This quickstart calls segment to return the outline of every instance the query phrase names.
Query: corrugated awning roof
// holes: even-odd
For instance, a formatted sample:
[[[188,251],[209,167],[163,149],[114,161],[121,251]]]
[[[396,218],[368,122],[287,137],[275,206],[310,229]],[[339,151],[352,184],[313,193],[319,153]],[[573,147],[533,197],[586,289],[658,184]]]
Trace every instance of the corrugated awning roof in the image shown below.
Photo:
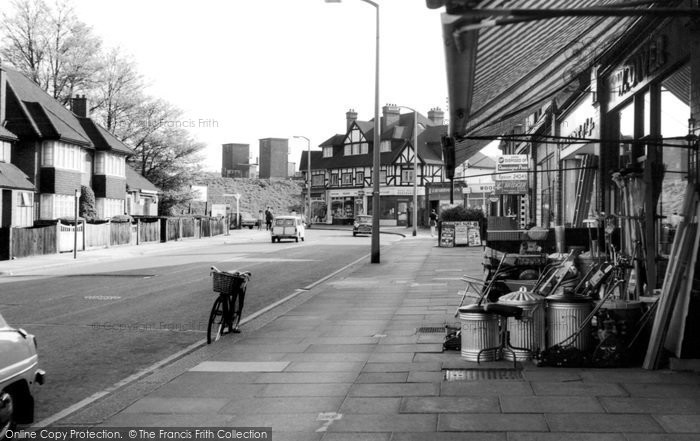
[[[465,26],[477,23],[475,19],[457,15],[443,14],[442,19],[445,44],[450,108],[450,135],[457,139],[456,154],[457,163],[463,162],[486,145],[488,141],[462,139],[467,136],[496,136],[503,133],[504,128],[525,117],[570,88],[572,93],[579,88],[578,78],[589,74],[589,70],[597,58],[618,41],[639,18],[633,17],[563,17],[498,26],[476,30],[465,30]],[[517,8],[571,8],[598,7],[620,2],[612,0],[528,0],[518,3]],[[503,1],[479,1],[477,9],[503,8]]]

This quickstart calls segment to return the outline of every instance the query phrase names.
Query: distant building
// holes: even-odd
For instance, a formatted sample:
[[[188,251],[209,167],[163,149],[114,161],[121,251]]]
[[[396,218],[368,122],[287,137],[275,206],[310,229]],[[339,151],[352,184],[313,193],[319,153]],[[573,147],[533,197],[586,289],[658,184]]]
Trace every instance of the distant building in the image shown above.
[[[222,162],[221,177],[244,178],[249,178],[251,165],[250,162],[250,148],[249,144],[228,143],[222,145]]]
[[[294,177],[296,174],[296,163],[294,162],[288,162],[287,176],[290,177]]]
[[[288,176],[288,139],[280,138],[266,138],[260,140],[259,176],[261,179],[280,178],[286,179]]]

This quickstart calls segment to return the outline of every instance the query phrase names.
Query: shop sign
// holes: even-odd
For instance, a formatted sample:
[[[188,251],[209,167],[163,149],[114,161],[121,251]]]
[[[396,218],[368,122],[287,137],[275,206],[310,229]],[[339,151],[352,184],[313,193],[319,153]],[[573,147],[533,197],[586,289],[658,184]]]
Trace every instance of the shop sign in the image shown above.
[[[528,173],[524,172],[517,172],[515,173],[508,173],[498,174],[494,175],[494,180],[495,178],[496,183],[504,181],[511,181],[528,180]]]
[[[380,196],[412,196],[414,188],[413,186],[408,186],[404,187],[380,187]],[[424,188],[419,185],[416,189],[416,195],[423,196],[424,192]]]
[[[494,190],[497,195],[514,195],[527,194],[528,188],[528,180],[514,180],[512,181],[502,181],[496,182]]]
[[[494,183],[488,184],[471,184],[464,188],[463,192],[464,194],[481,193],[489,193],[493,192],[494,188]]]
[[[520,171],[525,170],[529,170],[529,159],[528,155],[502,155],[497,157],[496,166],[496,172]]]
[[[664,73],[665,69],[675,64],[688,55],[687,37],[684,33],[684,27],[675,22],[670,22],[661,33],[651,36],[616,68],[606,81],[609,92],[609,108],[611,109]]]
[[[359,189],[348,189],[346,190],[330,190],[328,194],[332,197],[358,196]]]

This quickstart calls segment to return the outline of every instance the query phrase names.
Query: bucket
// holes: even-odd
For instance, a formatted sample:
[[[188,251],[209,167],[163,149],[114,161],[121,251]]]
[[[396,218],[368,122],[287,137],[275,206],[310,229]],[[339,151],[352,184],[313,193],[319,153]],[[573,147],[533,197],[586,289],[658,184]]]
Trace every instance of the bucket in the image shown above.
[[[504,351],[504,358],[512,361],[514,356],[517,361],[526,361],[532,359],[533,354],[541,350],[545,349],[545,320],[544,297],[534,293],[528,292],[524,287],[517,291],[503,296],[497,302],[513,306],[517,306],[523,309],[523,320],[518,320],[513,317],[507,318],[507,329],[510,334],[510,343],[513,348],[513,354],[509,351]]]
[[[588,316],[592,310],[592,301],[588,298],[576,298],[563,296],[556,299],[547,299],[547,348],[562,343],[575,333]],[[567,345],[570,345],[582,351],[586,351],[590,347],[591,339],[591,334],[590,323],[588,323],[580,334],[572,341],[567,341]]]
[[[460,308],[459,312],[459,316],[461,323],[461,355],[465,360],[472,361],[496,361],[498,356],[497,351],[491,351],[483,352],[479,359],[479,353],[484,349],[493,348],[499,346],[499,333],[498,316],[494,314],[489,314],[474,308]]]

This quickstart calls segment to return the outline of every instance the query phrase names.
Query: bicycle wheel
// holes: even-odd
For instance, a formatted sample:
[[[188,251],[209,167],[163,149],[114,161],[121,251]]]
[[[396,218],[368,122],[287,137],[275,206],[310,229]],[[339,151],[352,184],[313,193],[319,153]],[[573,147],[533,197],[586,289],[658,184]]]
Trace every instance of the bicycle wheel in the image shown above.
[[[210,314],[207,329],[207,344],[211,344],[212,341],[217,341],[223,333],[225,325],[225,312],[226,306],[222,300],[222,296],[219,296],[215,301]]]

